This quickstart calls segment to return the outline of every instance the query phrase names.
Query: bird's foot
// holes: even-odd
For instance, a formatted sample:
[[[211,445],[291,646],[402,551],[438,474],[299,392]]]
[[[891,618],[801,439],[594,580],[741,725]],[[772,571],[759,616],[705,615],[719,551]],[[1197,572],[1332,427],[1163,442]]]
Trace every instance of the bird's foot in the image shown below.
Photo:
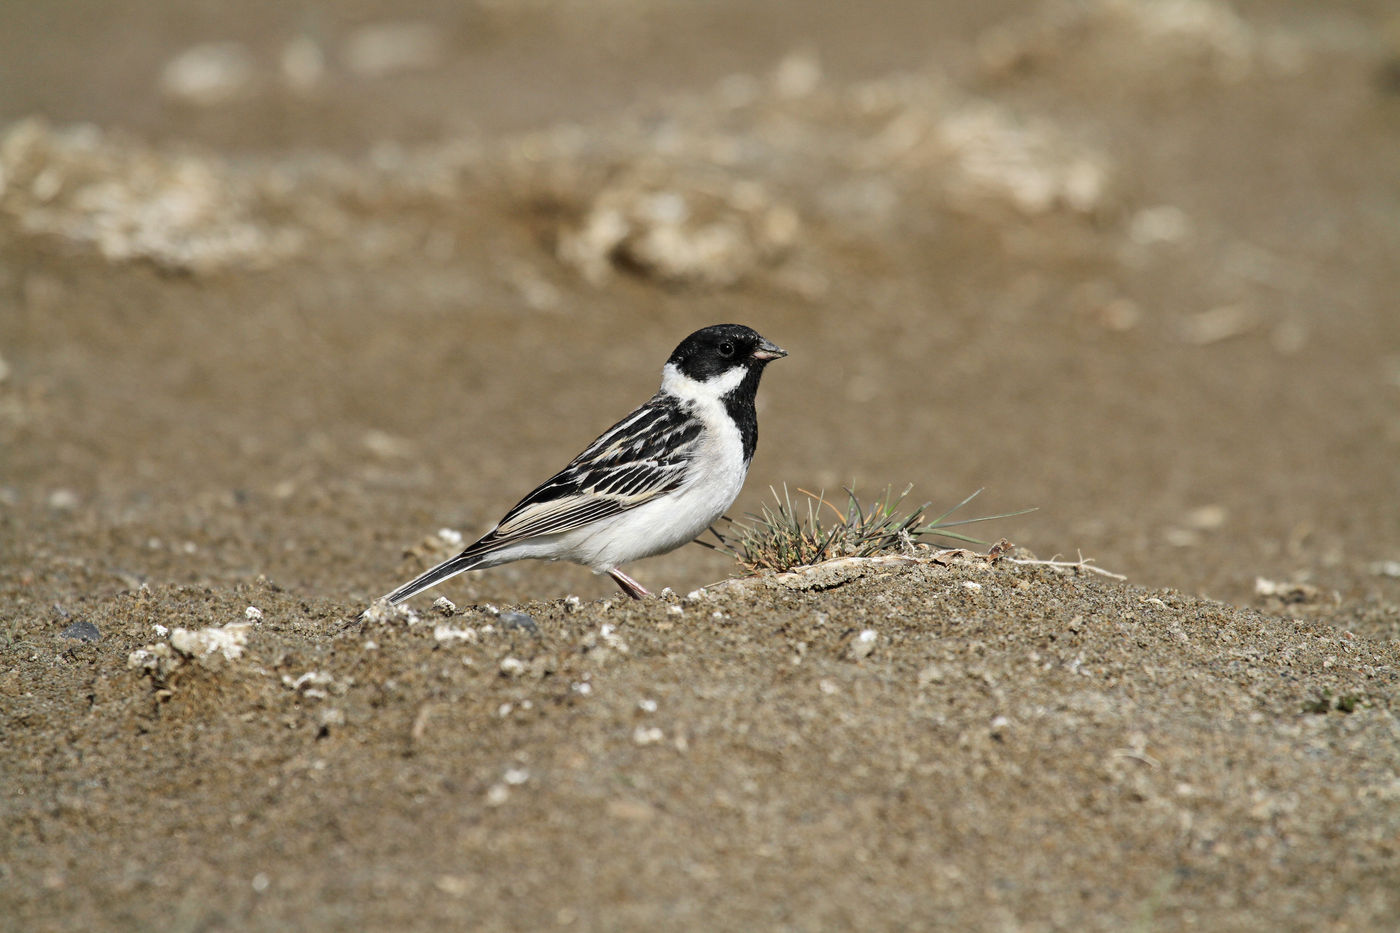
[[[651,595],[643,586],[619,570],[615,568],[608,571],[608,573],[625,593],[632,598],[639,599]]]

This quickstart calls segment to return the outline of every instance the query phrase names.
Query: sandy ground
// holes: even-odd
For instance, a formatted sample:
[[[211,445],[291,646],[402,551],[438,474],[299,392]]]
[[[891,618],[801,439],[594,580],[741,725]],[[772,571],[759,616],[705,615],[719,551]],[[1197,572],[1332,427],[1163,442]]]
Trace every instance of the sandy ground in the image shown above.
[[[842,2],[197,4],[128,0],[94,5],[8,4],[0,12],[0,721],[0,928],[21,930],[548,929],[1390,930],[1400,914],[1400,261],[1400,18],[1380,0],[1286,5],[1257,2],[887,3],[877,17]],[[770,485],[875,493],[890,484],[945,506],[984,486],[973,513],[1038,509],[985,527],[1029,557],[1088,558],[1125,578],[968,556],[695,589],[740,573],[724,556],[692,546],[631,568],[664,597],[637,605],[573,565],[518,564],[457,579],[437,590],[460,608],[347,626],[369,600],[450,550],[450,532],[471,537],[655,387],[661,362],[682,335],[719,320],[748,323],[792,352],[769,369],[760,396],[760,449],[735,515],[759,507]]]

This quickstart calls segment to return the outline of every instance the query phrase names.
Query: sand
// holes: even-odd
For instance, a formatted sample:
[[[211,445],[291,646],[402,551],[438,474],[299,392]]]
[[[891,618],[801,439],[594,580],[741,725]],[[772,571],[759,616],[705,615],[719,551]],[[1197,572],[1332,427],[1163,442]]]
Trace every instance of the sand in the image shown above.
[[[0,782],[0,928],[20,930],[550,929],[1389,930],[1400,913],[1400,484],[1400,119],[1394,13],[1383,3],[889,4],[874,18],[844,4],[532,3],[209,7],[128,0],[82,11],[23,4],[0,30]],[[745,580],[733,560],[693,545],[628,569],[661,596],[637,604],[578,566],[528,563],[466,575],[410,602],[412,612],[354,625],[370,600],[470,538],[655,388],[664,356],[691,329],[720,321],[747,322],[791,352],[764,376],[758,454],[734,515],[758,509],[774,486],[875,494],[891,484],[940,509],[983,487],[968,514],[1037,510],[974,528],[1019,546],[1008,558],[911,559]]]

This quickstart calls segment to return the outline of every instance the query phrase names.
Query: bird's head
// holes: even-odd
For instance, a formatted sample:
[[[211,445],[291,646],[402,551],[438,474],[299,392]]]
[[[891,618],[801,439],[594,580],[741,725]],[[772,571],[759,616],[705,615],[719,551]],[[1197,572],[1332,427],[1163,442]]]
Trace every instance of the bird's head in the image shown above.
[[[786,356],[787,352],[748,327],[736,324],[722,324],[707,327],[693,333],[680,343],[667,361],[664,373],[722,390],[718,394],[724,394],[746,381],[745,376],[752,376],[751,383],[756,386],[756,379],[768,362]]]

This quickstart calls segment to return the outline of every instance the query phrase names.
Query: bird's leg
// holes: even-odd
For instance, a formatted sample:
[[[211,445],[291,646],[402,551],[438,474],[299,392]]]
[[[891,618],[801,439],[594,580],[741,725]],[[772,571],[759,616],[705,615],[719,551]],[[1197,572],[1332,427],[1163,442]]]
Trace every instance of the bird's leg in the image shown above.
[[[637,599],[651,595],[643,586],[616,568],[612,568],[608,573],[628,596]]]

